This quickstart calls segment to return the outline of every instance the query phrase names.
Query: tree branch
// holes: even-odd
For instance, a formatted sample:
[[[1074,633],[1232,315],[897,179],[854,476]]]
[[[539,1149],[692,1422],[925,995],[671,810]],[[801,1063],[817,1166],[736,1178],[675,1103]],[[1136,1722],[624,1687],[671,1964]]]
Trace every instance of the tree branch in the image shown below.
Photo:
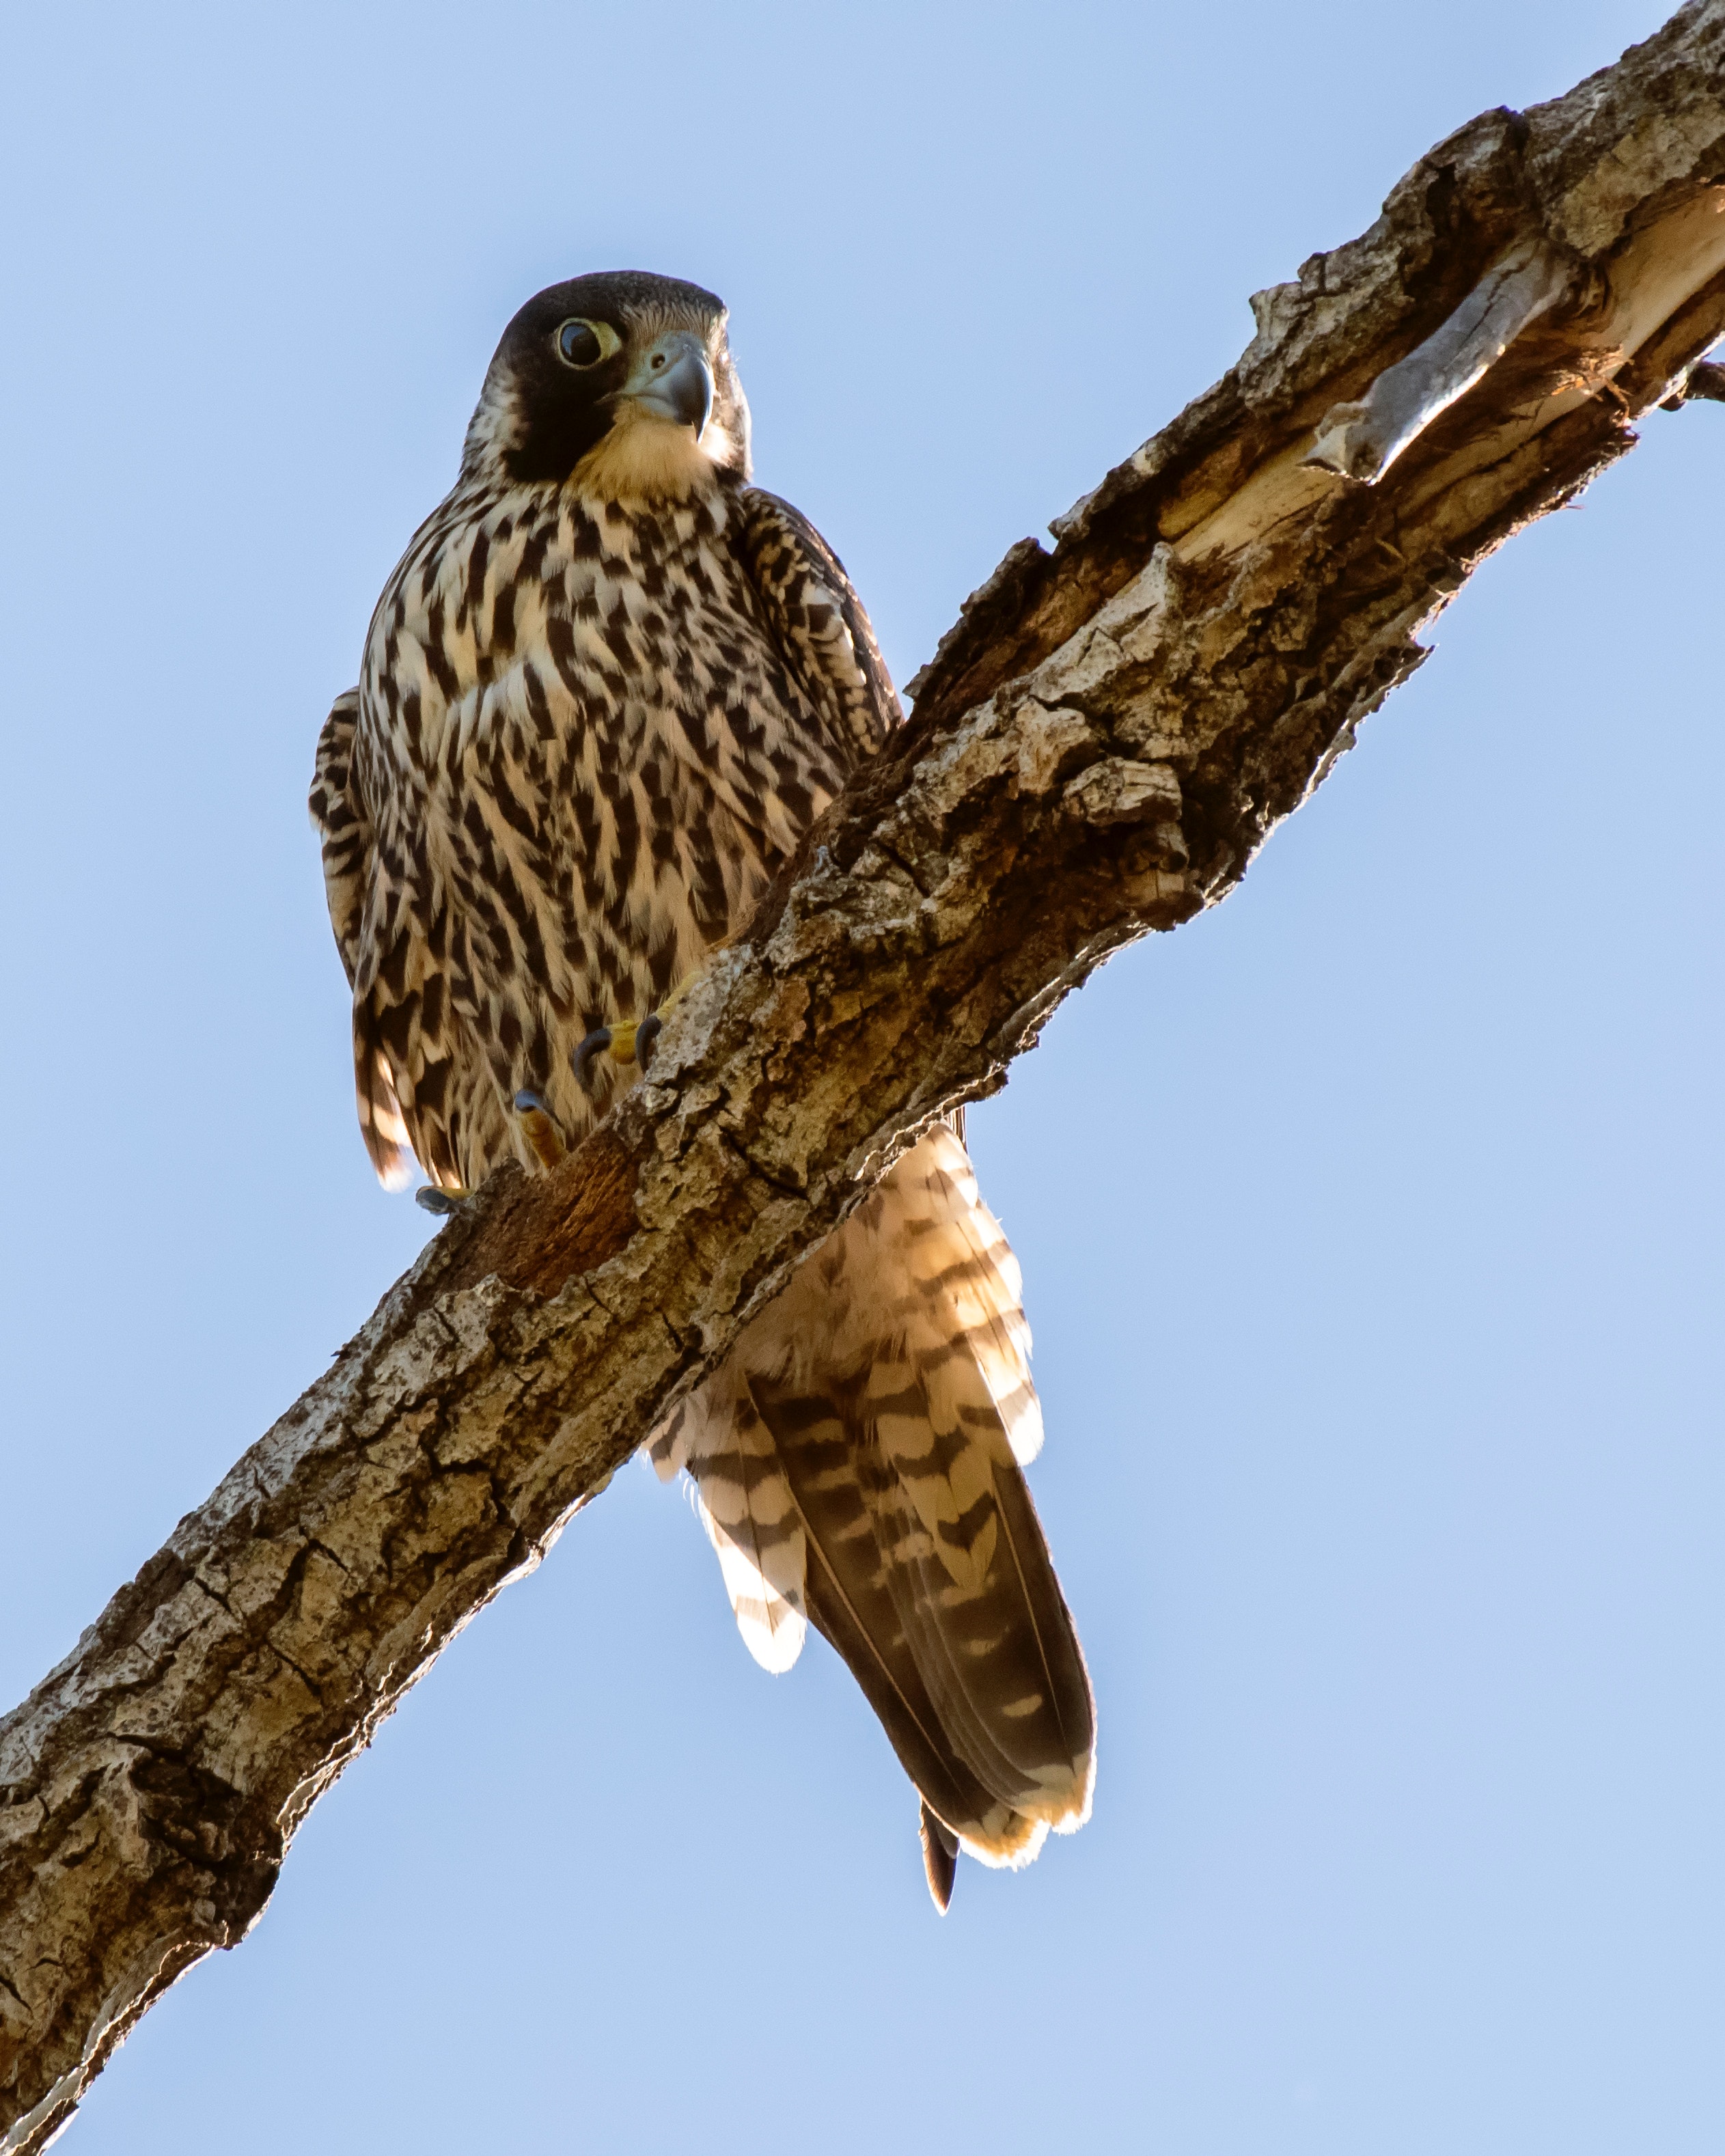
[[[666,1029],[646,1082],[552,1176],[505,1171],[438,1237],[331,1368],[244,1457],[0,1730],[0,2118],[7,2151],[42,2148],[139,2015],[204,1953],[238,1943],[265,1904],[294,1830],[444,1643],[557,1535],[930,1116],[993,1091],[1063,998],[1117,947],[1217,902],[1424,653],[1414,639],[1483,557],[1522,526],[1564,503],[1635,442],[1630,424],[1652,403],[1711,393],[1698,359],[1725,328],[1725,0],[1698,0],[1615,67],[1530,114],[1487,113],[1420,161],[1368,233],[1254,300],[1258,332],[1237,366],[1055,526],[1055,552],[1024,541],[973,599],[917,683],[913,724],[832,809],[764,904],[746,943],[722,954]]]

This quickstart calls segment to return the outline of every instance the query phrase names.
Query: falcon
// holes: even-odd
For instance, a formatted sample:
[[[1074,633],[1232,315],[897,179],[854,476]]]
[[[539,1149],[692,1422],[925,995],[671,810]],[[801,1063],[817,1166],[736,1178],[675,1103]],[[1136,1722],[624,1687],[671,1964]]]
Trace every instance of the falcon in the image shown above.
[[[358,686],[337,698],[320,737],[311,802],[335,936],[350,983],[358,1121],[377,1173],[392,1188],[423,1169],[432,1210],[457,1206],[505,1161],[542,1172],[578,1140],[648,1060],[666,1002],[748,919],[780,865],[902,714],[866,614],[835,554],[795,508],[750,484],[750,422],[720,300],[696,285],[635,271],[584,275],[538,293],[509,323],[486,374],[454,488],[415,533],[372,616]],[[660,1476],[690,1476],[744,1643],[768,1671],[793,1664],[811,1621],[847,1662],[920,1796],[923,1860],[936,1906],[947,1908],[961,1848],[990,1866],[1019,1866],[1090,1814],[1095,1712],[1082,1655],[1022,1472],[1042,1440],[1018,1264],[978,1189],[959,1132],[942,1123],[924,1135],[739,1340],[728,1362],[646,1439]]]

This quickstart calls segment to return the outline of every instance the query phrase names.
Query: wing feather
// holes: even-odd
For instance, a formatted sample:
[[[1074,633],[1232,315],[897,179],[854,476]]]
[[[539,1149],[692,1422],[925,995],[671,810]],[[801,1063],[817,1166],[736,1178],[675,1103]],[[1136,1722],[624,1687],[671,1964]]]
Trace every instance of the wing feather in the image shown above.
[[[822,713],[846,772],[876,752],[891,729],[902,722],[902,711],[866,612],[838,557],[805,516],[784,501],[760,489],[748,489],[742,495],[741,555],[773,631],[774,641]]]
[[[402,1188],[411,1178],[414,1162],[394,1071],[374,1012],[362,989],[379,972],[376,935],[376,832],[359,783],[354,750],[361,692],[357,687],[337,697],[319,736],[308,808],[321,843],[326,894],[334,934],[350,987],[354,988],[353,1042],[356,1106],[362,1137],[377,1173],[387,1188]]]
[[[508,1142],[484,1056],[459,1035],[465,1021],[454,1007],[452,979],[469,970],[446,898],[433,891],[408,831],[420,802],[390,798],[382,826],[369,811],[357,738],[361,691],[354,688],[337,699],[320,735],[308,806],[321,844],[326,893],[336,940],[353,994],[352,1039],[357,1110],[364,1142],[381,1182],[393,1190],[413,1180],[416,1158],[434,1180],[447,1188],[461,1186],[463,1147],[481,1158],[498,1158]]]
[[[308,809],[321,845],[326,895],[333,932],[351,988],[361,963],[361,932],[373,839],[370,819],[352,788],[354,742],[361,692],[356,686],[336,698],[318,737]]]

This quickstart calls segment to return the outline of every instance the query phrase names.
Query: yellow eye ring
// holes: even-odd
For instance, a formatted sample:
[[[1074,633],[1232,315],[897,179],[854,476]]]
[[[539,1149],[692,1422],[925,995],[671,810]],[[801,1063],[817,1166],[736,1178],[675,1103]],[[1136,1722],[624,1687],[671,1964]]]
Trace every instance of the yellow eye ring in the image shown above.
[[[572,316],[561,323],[554,334],[554,348],[561,362],[577,371],[588,371],[621,349],[622,337],[608,322]]]

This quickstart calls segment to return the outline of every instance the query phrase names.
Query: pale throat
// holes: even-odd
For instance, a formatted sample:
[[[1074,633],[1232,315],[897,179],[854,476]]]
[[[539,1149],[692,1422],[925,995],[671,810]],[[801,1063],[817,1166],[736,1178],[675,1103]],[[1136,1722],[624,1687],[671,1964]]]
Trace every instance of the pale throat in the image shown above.
[[[694,429],[626,404],[621,408],[609,432],[575,465],[571,479],[583,495],[619,502],[680,501],[711,491],[716,482],[716,466],[696,441]]]

